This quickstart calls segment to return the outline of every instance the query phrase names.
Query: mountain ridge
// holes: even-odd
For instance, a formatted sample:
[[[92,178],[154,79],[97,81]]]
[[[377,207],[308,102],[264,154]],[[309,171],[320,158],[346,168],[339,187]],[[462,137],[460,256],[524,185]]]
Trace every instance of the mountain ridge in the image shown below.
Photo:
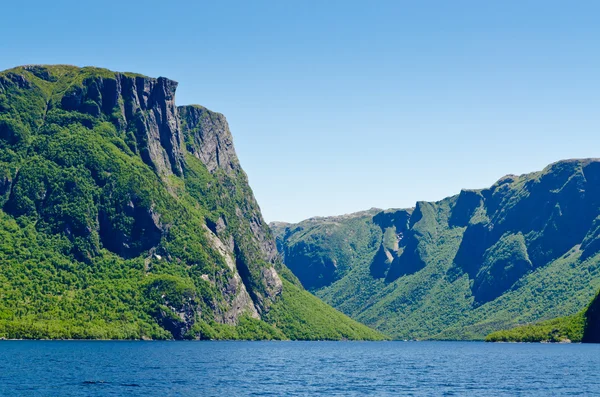
[[[585,306],[600,287],[598,272],[598,234],[600,160],[591,158],[558,161],[537,172],[502,177],[488,189],[462,189],[459,194],[434,202],[418,202],[413,209],[383,211],[371,218],[366,216],[352,225],[343,225],[336,228],[326,227],[327,219],[319,223],[305,221],[274,229],[278,246],[287,264],[309,290],[352,317],[399,338],[482,339],[490,332],[521,320],[532,321],[575,313]],[[321,263],[335,263],[337,253],[345,250],[350,264],[341,269],[330,266],[325,283],[313,283],[325,273],[314,273]],[[538,292],[531,290],[534,284],[550,279],[550,274],[561,275],[555,287]],[[359,232],[369,236],[357,241],[349,237],[341,249],[338,240]],[[566,291],[572,288],[575,296],[569,297]]]

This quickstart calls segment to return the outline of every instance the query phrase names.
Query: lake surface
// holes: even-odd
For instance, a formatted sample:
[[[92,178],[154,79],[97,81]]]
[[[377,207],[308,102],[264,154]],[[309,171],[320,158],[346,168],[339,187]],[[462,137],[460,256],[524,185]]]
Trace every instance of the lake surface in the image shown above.
[[[147,342],[71,341],[2,341],[0,345],[0,395],[7,396],[262,396],[328,396],[467,395],[471,396],[532,395],[600,395],[600,345],[490,344],[471,342]]]

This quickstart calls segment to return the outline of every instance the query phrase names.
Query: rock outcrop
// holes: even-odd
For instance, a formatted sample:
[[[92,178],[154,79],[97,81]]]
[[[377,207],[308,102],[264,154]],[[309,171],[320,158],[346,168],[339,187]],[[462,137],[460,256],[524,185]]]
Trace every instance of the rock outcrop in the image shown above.
[[[218,169],[228,173],[240,169],[239,161],[235,152],[233,141],[226,118],[220,113],[213,112],[201,106],[193,105],[195,106],[181,106],[178,108],[184,127],[187,131],[186,138],[186,146],[187,150],[203,162],[209,171],[213,173]]]
[[[237,269],[235,261],[231,247],[227,247],[211,230],[206,227],[206,232],[210,242],[224,259],[232,274],[222,291],[225,297],[226,304],[224,308],[218,308],[216,316],[217,321],[224,324],[237,324],[238,319],[245,314],[249,315],[254,318],[260,318],[255,306]]]
[[[161,176],[173,174],[182,176],[184,164],[181,135],[175,97],[177,82],[161,77],[157,79],[153,78],[116,73],[112,77],[91,77],[84,80],[82,84],[73,84],[61,98],[60,105],[64,110],[85,113],[95,117],[103,115],[111,120],[120,130],[129,134],[129,146],[136,153]]]
[[[243,283],[247,286],[248,293],[259,313],[268,312],[271,300],[281,293],[282,281],[274,268],[280,260],[275,243],[268,227],[261,216],[260,209],[248,184],[247,176],[240,166],[233,144],[233,140],[226,118],[221,114],[197,105],[179,107],[179,113],[186,150],[202,162],[206,168],[219,182],[223,197],[233,198],[221,203],[232,210],[215,220],[207,219],[208,228],[223,244],[231,256],[235,258],[235,266]],[[240,191],[244,199],[239,201]]]

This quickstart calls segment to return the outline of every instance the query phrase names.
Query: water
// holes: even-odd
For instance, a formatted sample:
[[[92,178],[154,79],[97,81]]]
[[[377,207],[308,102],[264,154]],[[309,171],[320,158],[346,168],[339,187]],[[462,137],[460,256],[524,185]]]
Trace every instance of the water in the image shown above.
[[[72,341],[0,341],[0,396],[223,396],[338,396],[457,395],[480,396],[522,395],[526,396],[571,395],[600,395],[600,345],[494,344],[458,342],[130,342]]]

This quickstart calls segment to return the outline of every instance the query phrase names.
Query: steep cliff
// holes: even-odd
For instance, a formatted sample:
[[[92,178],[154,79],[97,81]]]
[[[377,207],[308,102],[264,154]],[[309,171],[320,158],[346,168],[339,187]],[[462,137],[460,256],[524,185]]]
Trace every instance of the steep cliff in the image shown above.
[[[600,159],[558,161],[540,172],[520,176],[508,175],[488,189],[463,191],[458,195],[436,202],[418,202],[414,209],[385,211],[363,220],[359,228],[344,221],[325,238],[307,238],[331,221],[330,217],[275,229],[281,251],[289,263],[294,263],[294,247],[307,246],[302,257],[317,257],[325,253],[334,258],[339,248],[331,243],[355,231],[377,226],[378,242],[362,242],[352,245],[352,253],[368,252],[350,262],[348,272],[335,272],[327,277],[328,282],[316,287],[304,284],[318,296],[350,316],[399,338],[481,339],[491,331],[534,321],[575,314],[584,308],[600,286],[600,244],[598,238],[600,207]],[[300,271],[290,267],[302,281],[323,278],[320,274],[306,274],[307,268]],[[313,266],[310,271],[321,271]]]
[[[0,73],[0,336],[31,338],[155,338],[268,339],[305,338],[309,339],[382,338],[379,334],[351,320],[303,292],[297,280],[282,263],[236,155],[225,117],[198,106],[175,107],[176,81],[102,69],[60,66],[24,66]]]

